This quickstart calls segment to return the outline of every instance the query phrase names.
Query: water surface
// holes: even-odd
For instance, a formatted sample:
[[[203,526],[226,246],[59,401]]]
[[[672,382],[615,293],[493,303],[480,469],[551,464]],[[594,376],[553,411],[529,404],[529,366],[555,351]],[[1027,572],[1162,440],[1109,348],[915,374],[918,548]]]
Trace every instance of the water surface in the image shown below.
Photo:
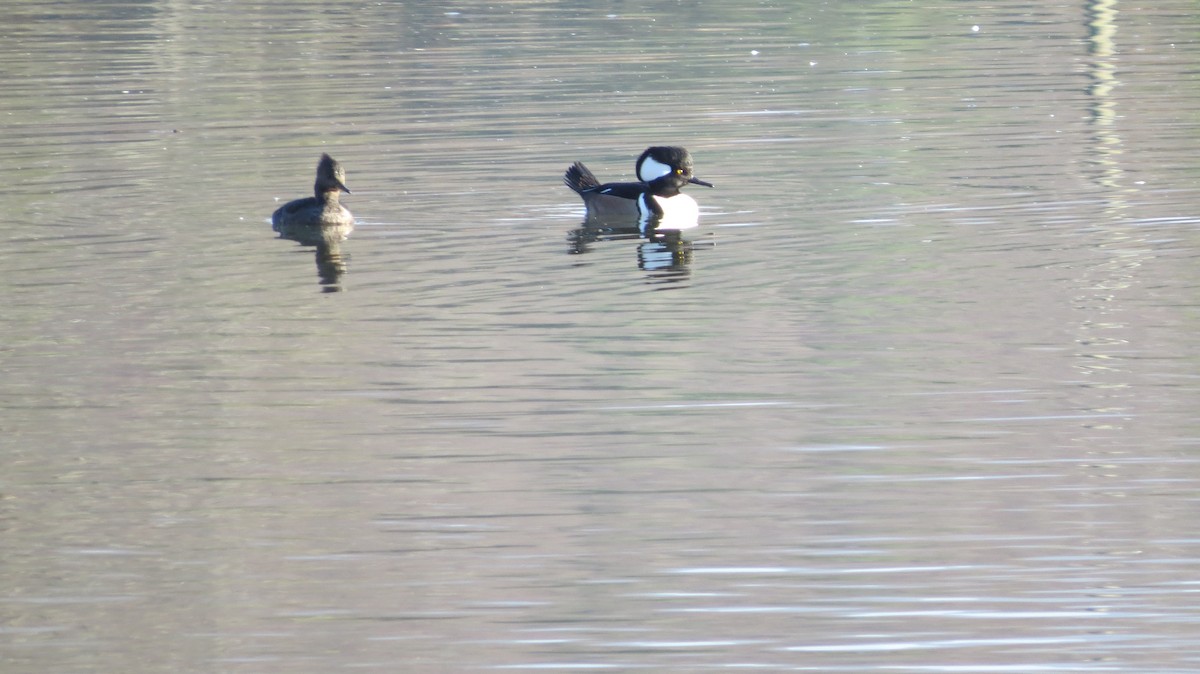
[[[1200,243],[1196,16],[1191,3],[1035,3],[1007,0],[990,4],[675,2],[651,9],[589,3],[15,3],[6,20],[0,62],[8,180],[0,351],[0,520],[3,532],[0,658],[6,672],[652,671],[1191,672],[1197,668],[1198,459],[1197,260]],[[703,208],[701,236],[676,248],[634,238],[579,239],[582,205],[559,181],[568,163],[582,159],[603,179],[628,179],[641,149],[666,142],[688,146],[713,190],[691,189]],[[268,218],[279,202],[308,194],[320,152],[345,164],[358,226],[335,256],[273,235]]]

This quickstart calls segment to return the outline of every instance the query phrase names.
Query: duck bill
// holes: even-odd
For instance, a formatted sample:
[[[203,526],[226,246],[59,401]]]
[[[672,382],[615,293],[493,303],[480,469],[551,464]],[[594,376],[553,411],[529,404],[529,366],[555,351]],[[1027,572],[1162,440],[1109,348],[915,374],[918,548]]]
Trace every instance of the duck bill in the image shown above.
[[[694,177],[688,180],[689,183],[703,186],[711,188],[715,186],[711,183]]]
[[[351,190],[342,183],[343,182],[338,181],[337,186],[339,189],[347,194],[352,194]]]

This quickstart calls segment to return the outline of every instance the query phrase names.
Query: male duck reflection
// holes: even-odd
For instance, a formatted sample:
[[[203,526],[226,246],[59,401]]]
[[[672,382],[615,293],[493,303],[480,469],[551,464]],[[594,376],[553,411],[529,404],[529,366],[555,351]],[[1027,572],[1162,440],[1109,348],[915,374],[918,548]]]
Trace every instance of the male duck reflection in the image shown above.
[[[689,183],[712,187],[711,183],[693,177],[693,165],[690,153],[682,147],[654,146],[644,151],[636,161],[636,173],[640,182],[600,183],[586,166],[578,161],[567,169],[564,176],[564,183],[581,196],[586,205],[588,222],[619,223],[637,221],[644,232],[651,223],[658,229],[683,229],[696,226],[700,209],[694,199],[682,193],[681,189]]]
[[[290,230],[323,227],[345,228],[347,235],[355,222],[351,212],[339,203],[339,193],[343,191],[350,195],[350,191],[345,184],[345,172],[339,163],[327,154],[323,154],[317,167],[313,197],[299,199],[286,203],[274,212],[272,218],[273,229],[285,235]]]

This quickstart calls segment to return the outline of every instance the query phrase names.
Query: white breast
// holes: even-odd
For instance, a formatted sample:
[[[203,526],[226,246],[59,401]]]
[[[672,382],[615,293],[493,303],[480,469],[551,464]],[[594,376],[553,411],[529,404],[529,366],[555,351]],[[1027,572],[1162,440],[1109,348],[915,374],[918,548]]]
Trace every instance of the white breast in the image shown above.
[[[697,202],[691,196],[681,193],[672,197],[648,196],[656,201],[662,210],[663,214],[657,224],[657,230],[680,230],[698,227],[699,209]],[[648,212],[639,199],[639,206],[642,213],[642,224],[646,225],[654,213]]]

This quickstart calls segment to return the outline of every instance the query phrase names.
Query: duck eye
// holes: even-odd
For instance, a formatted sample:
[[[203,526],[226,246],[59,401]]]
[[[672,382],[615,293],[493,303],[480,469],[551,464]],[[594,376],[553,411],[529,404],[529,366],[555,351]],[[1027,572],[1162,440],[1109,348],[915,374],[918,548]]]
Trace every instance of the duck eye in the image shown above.
[[[685,173],[684,169],[680,168],[679,168],[674,171],[678,175],[682,175]]]

